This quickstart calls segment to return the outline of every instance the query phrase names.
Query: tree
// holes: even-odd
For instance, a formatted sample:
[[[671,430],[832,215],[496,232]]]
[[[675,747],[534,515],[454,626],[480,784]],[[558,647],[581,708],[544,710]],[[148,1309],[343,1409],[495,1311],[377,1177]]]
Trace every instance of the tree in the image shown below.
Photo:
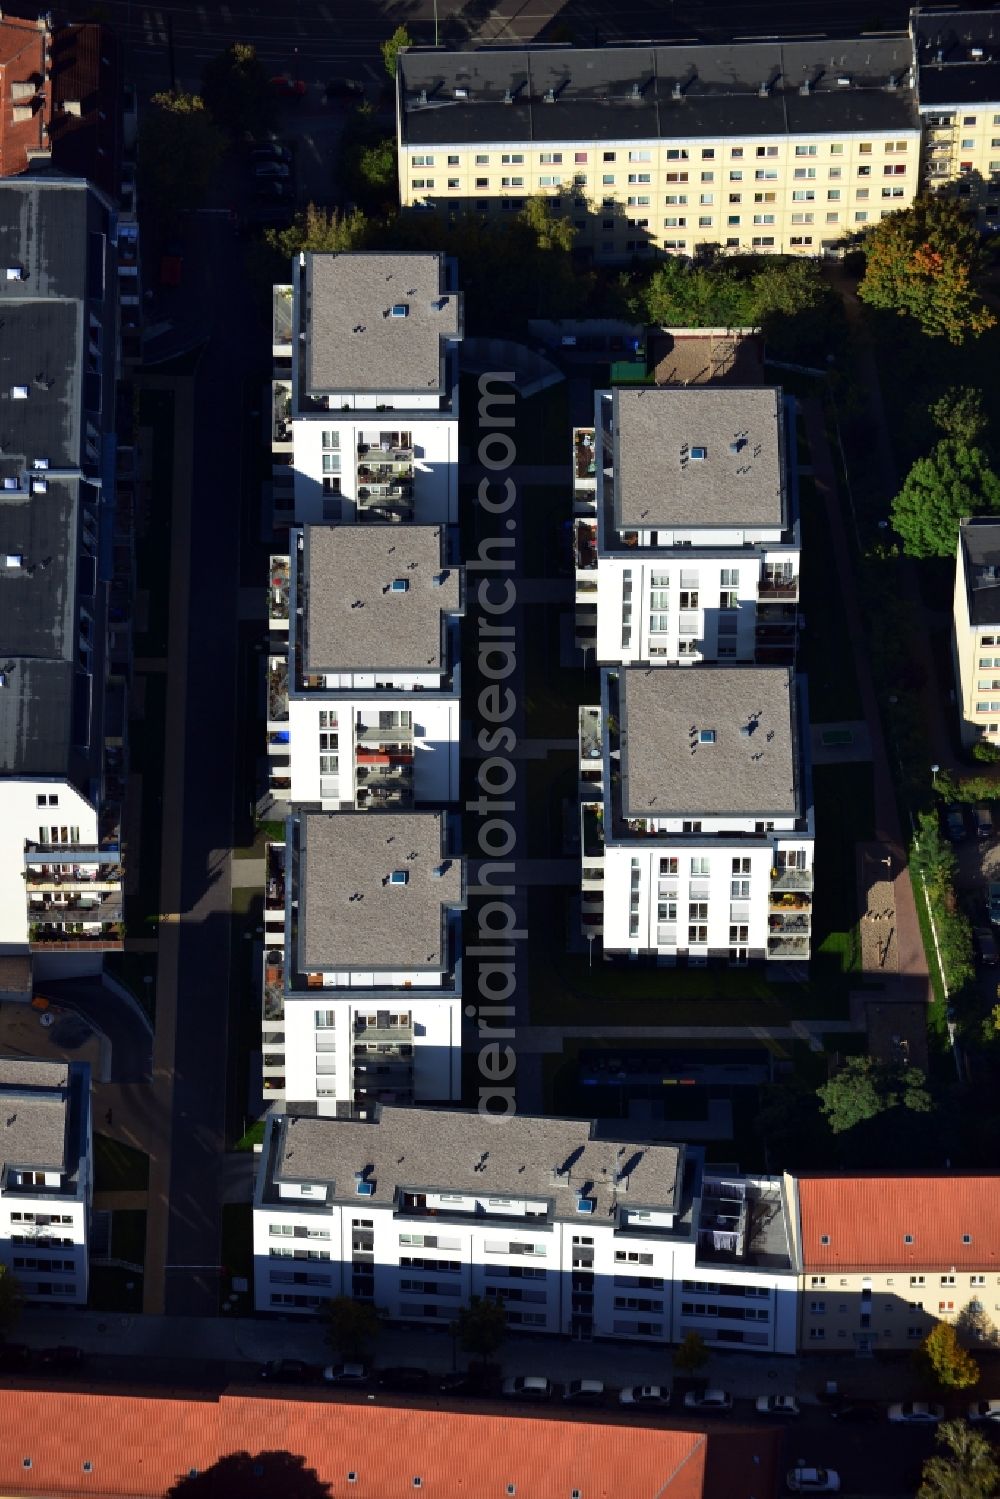
[[[192,1468],[175,1482],[167,1492],[166,1499],[245,1499],[248,1494],[280,1495],[282,1499],[333,1499],[329,1482],[321,1480],[314,1469],[306,1467],[305,1457],[279,1450],[251,1453],[244,1451],[227,1454],[202,1470]]]
[[[848,1057],[844,1065],[831,1079],[816,1090],[832,1133],[839,1134],[896,1107],[922,1113],[930,1112],[934,1104],[927,1089],[925,1074],[918,1068],[891,1065],[868,1056]]]
[[[928,407],[927,412],[933,422],[945,435],[968,445],[981,444],[988,427],[988,419],[983,409],[983,392],[977,388],[968,386],[957,386],[946,391]]]
[[[498,1301],[486,1300],[473,1295],[468,1306],[460,1308],[457,1319],[457,1333],[463,1351],[481,1359],[484,1363],[499,1350],[505,1340],[507,1331],[506,1315],[503,1305]]]
[[[1000,510],[1000,479],[990,466],[985,451],[953,438],[943,438],[929,455],[915,461],[890,510],[893,526],[902,539],[906,554],[918,558],[935,556],[952,557],[956,552],[959,524],[962,518]]]
[[[343,1296],[327,1301],[323,1309],[327,1324],[327,1340],[332,1348],[346,1361],[364,1362],[370,1355],[372,1345],[380,1329],[380,1317],[376,1308],[370,1304]]]
[[[413,41],[405,26],[401,25],[393,33],[391,37],[381,44],[381,50],[386,70],[391,80],[395,82],[397,67],[397,59],[400,52],[413,46]]]
[[[1000,1334],[992,1320],[986,1312],[981,1301],[974,1299],[966,1303],[959,1312],[955,1324],[956,1333],[964,1345],[971,1345],[975,1347],[996,1348],[1000,1340]],[[1000,1011],[1000,1005],[994,1008]]]
[[[369,224],[365,215],[358,210],[342,213],[336,210],[325,210],[310,204],[303,214],[299,214],[288,228],[269,231],[265,237],[268,244],[280,258],[282,269],[287,273],[288,263],[302,251],[318,253],[353,251],[365,248],[369,232]]]
[[[926,195],[917,198],[910,207],[889,215],[872,228],[865,241],[866,269],[857,294],[871,305],[915,318],[925,334],[959,344],[995,325],[995,318],[974,289],[974,280],[984,269],[985,251],[973,217],[951,198]]]
[[[20,1315],[22,1304],[21,1292],[17,1281],[6,1267],[0,1265],[0,1338],[6,1338],[15,1326]]]
[[[673,1366],[676,1371],[695,1373],[705,1365],[709,1358],[709,1352],[702,1337],[697,1332],[688,1331],[673,1354]]]
[[[923,1466],[921,1483],[916,1499],[994,1499],[1000,1490],[1000,1470],[992,1446],[984,1436],[959,1419],[941,1424],[935,1432],[935,1441],[948,1450],[949,1456],[936,1455],[926,1460]]]
[[[234,42],[230,47],[208,62],[203,70],[201,96],[208,111],[219,126],[235,135],[250,131],[257,133],[267,128],[273,120],[273,102],[266,70],[258,58],[254,46],[243,42]]]
[[[223,138],[199,96],[174,92],[163,92],[153,95],[139,132],[138,153],[141,194],[165,222],[200,205],[212,181],[224,148]]]
[[[970,1388],[978,1383],[981,1371],[975,1359],[960,1343],[955,1327],[946,1322],[937,1322],[921,1345],[921,1353],[938,1385],[944,1389],[961,1390]]]

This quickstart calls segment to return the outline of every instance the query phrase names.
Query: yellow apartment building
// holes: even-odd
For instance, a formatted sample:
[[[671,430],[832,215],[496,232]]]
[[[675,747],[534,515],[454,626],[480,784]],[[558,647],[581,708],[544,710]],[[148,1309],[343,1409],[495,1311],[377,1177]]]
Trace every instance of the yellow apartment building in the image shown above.
[[[966,1331],[971,1341],[991,1339],[1000,1323],[1000,1194],[997,1176],[918,1173],[862,1176],[809,1175],[796,1174],[793,1189],[786,1193],[791,1209],[790,1231],[799,1273],[799,1351],[859,1353],[915,1348],[939,1320]]]
[[[910,203],[920,183],[920,126],[911,37],[900,33],[856,40],[760,41],[722,45],[490,48],[461,52],[411,48],[400,55],[397,74],[398,169],[402,205],[414,209],[475,210],[487,215],[515,212],[532,196],[542,195],[576,224],[578,247],[599,262],[667,252],[691,255],[711,244],[731,251],[822,254],[847,235]]]
[[[923,183],[932,190],[953,192],[965,200],[985,230],[1000,229],[1000,13],[996,10],[955,11],[932,8],[910,12],[919,111],[923,135]]]

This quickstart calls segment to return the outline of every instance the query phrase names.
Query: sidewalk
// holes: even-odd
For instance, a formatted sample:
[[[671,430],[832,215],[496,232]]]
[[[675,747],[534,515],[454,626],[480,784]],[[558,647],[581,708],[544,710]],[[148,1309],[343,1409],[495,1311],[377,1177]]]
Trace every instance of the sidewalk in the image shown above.
[[[30,1308],[23,1313],[17,1329],[17,1339],[37,1348],[69,1343],[91,1354],[130,1357],[144,1360],[173,1359],[239,1364],[260,1363],[275,1357],[297,1357],[319,1364],[333,1360],[321,1323],[238,1318],[232,1320],[149,1316],[123,1316],[68,1310]],[[698,1377],[743,1399],[764,1393],[796,1393],[803,1402],[815,1401],[828,1381],[836,1381],[841,1391],[860,1397],[906,1398],[914,1391],[912,1356],[900,1353],[881,1360],[850,1355],[797,1357],[765,1354],[713,1353]],[[582,1342],[540,1335],[512,1334],[497,1358],[506,1375],[538,1371],[559,1382],[582,1377],[600,1378],[618,1387],[637,1382],[673,1382],[671,1349],[612,1341]],[[456,1356],[447,1329],[385,1327],[379,1332],[374,1361],[381,1365],[419,1365],[439,1374],[452,1370]],[[467,1356],[458,1351],[457,1365],[464,1368]]]

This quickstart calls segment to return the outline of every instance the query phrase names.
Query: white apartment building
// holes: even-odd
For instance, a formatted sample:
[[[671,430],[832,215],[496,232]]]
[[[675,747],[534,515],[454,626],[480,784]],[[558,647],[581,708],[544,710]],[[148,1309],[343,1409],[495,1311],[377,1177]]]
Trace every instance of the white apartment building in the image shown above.
[[[719,666],[689,671],[659,671],[637,666],[602,671],[602,707],[581,712],[583,915],[585,932],[602,935],[605,953],[655,957],[659,963],[807,959],[810,951],[814,829],[804,690],[788,667]],[[600,780],[595,780],[597,746],[601,752]]]
[[[454,851],[455,829],[443,812],[298,813],[290,819],[280,874],[285,897],[285,929],[282,943],[265,964],[265,1083],[269,1096],[287,1097],[296,1111],[342,1116],[369,1110],[375,1101],[447,1101],[461,1096],[461,913],[466,904],[464,862]],[[269,990],[273,1014],[268,1022]]]
[[[13,1276],[24,1299],[44,1304],[85,1305],[88,1297],[88,1240],[92,1193],[92,1141],[89,1067],[81,1063],[47,1062],[2,1058],[0,1062],[0,1261]]]
[[[358,253],[302,254],[294,266],[292,283],[274,289],[272,412],[273,487],[276,517],[303,523],[325,521],[414,520],[423,524],[458,521],[458,344],[463,335],[462,297],[457,287],[455,262],[439,253]]]
[[[975,216],[981,228],[994,232],[1000,225],[1000,28],[996,10],[961,10],[933,7],[913,9],[910,19],[919,115],[923,133],[923,186],[956,195]]]
[[[291,558],[272,560],[272,590],[279,560],[288,579],[287,654],[273,654],[268,665],[268,748],[271,789],[297,807],[327,810],[446,805],[458,799],[460,722],[460,617],[464,610],[463,569],[449,560],[449,535],[445,526],[371,524],[363,526],[308,525],[291,533]]]
[[[324,1299],[344,1294],[383,1307],[390,1318],[446,1326],[474,1295],[504,1305],[509,1326],[582,1338],[623,1337],[668,1345],[695,1329],[712,1345],[788,1353],[795,1352],[796,1282],[789,1245],[784,1187],[780,1179],[721,1175],[704,1164],[700,1149],[597,1134],[595,1125],[582,1121],[381,1106],[368,1121],[319,1120],[274,1113],[268,1118],[254,1201],[255,1298],[258,1311],[314,1310]]]
[[[790,663],[795,655],[800,550],[796,463],[787,446],[795,424],[777,387],[687,386],[598,392],[594,428],[574,432],[574,450],[593,453],[593,515],[579,514],[574,522],[579,635],[592,634],[599,663],[689,665],[705,661]]]
[[[120,353],[115,212],[109,199],[85,181],[56,176],[7,178],[0,185],[0,298],[5,426],[0,454],[0,956],[30,958],[36,978],[100,973],[104,952],[123,947],[120,832],[126,736],[127,624],[111,622],[112,600],[120,622],[126,618],[130,600],[131,546],[129,524],[116,521],[115,385]]]
[[[397,68],[397,131],[400,202],[406,208],[502,215],[520,210],[529,197],[541,196],[576,227],[576,245],[598,261],[612,262],[665,253],[692,255],[709,246],[731,251],[819,255],[913,199],[919,185],[920,125],[916,103],[911,39],[903,32],[850,39],[776,39],[703,45],[628,44],[598,48],[491,46],[463,52],[410,48],[400,53]]]
[[[963,519],[959,531],[953,611],[952,650],[962,744],[968,747],[981,740],[1000,745],[1000,524],[986,516]]]

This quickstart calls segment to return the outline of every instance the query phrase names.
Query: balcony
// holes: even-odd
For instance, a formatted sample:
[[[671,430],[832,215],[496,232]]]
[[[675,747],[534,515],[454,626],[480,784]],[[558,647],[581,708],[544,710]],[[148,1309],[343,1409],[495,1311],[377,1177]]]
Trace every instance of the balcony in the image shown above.
[[[592,706],[580,706],[578,722],[579,723],[580,761],[582,770],[592,769],[601,765],[603,753],[602,738],[602,717],[600,708]]]
[[[768,960],[804,960],[810,957],[810,940],[808,936],[791,936],[769,935],[768,939],[767,956]]]
[[[265,910],[284,910],[286,887],[286,845],[267,843],[265,853]]]
[[[574,428],[573,435],[574,477],[577,483],[592,481],[596,486],[596,461],[595,428]]]
[[[414,458],[414,450],[408,433],[404,434],[393,434],[376,442],[368,442],[362,439],[357,442],[357,454],[359,460],[370,460],[379,464],[404,464],[412,466]],[[359,461],[359,476],[363,464]]]
[[[581,808],[581,845],[584,857],[588,859],[602,858],[604,853],[604,819],[603,806],[597,803],[582,803]]]
[[[288,556],[272,555],[270,559],[268,616],[271,629],[288,629],[289,611],[290,561]]]
[[[32,897],[28,904],[29,919],[33,922],[69,921],[74,924],[81,923],[121,923],[123,916],[122,896],[120,891],[100,897],[43,893]]]
[[[757,595],[758,601],[797,602],[799,595],[799,582],[798,578],[769,577],[765,575],[758,583]]]
[[[773,912],[768,919],[768,930],[770,935],[777,936],[790,936],[803,935],[808,936],[811,930],[811,912]]]
[[[597,534],[596,525],[591,521],[585,519],[577,518],[574,523],[574,558],[577,572],[597,570]]]
[[[786,868],[779,868],[772,870],[771,885],[772,898],[776,892],[812,892],[814,885],[814,874],[812,869]]]
[[[772,890],[769,899],[769,912],[776,914],[784,914],[805,911],[811,911],[812,901],[812,894],[803,892],[790,892],[780,893]]]
[[[372,1045],[387,1044],[391,1045],[412,1043],[414,1034],[413,1025],[409,1020],[392,1025],[387,1014],[384,1022],[374,1026],[368,1026],[362,1021],[356,1019],[353,1030],[356,1052],[359,1045]]]
[[[373,726],[358,722],[355,731],[356,745],[412,745],[412,723],[389,726]]]
[[[27,889],[43,892],[57,892],[65,894],[77,891],[91,895],[120,890],[123,868],[119,862],[89,867],[74,866],[71,872],[64,872],[63,867],[53,868],[41,865],[29,865],[25,872]]]
[[[124,928],[119,921],[111,925],[105,930],[94,932],[87,931],[81,922],[67,926],[48,923],[34,924],[29,925],[29,950],[34,951],[121,951],[124,946]]]
[[[287,380],[272,380],[272,418],[271,441],[272,451],[291,452],[293,445],[292,414],[292,389],[291,382]]]
[[[268,721],[273,722],[286,722],[289,716],[288,701],[288,664],[285,658],[272,657],[269,661],[268,674]]]
[[[292,287],[288,285],[277,285],[272,288],[272,348],[274,357],[291,358],[293,304]]]

